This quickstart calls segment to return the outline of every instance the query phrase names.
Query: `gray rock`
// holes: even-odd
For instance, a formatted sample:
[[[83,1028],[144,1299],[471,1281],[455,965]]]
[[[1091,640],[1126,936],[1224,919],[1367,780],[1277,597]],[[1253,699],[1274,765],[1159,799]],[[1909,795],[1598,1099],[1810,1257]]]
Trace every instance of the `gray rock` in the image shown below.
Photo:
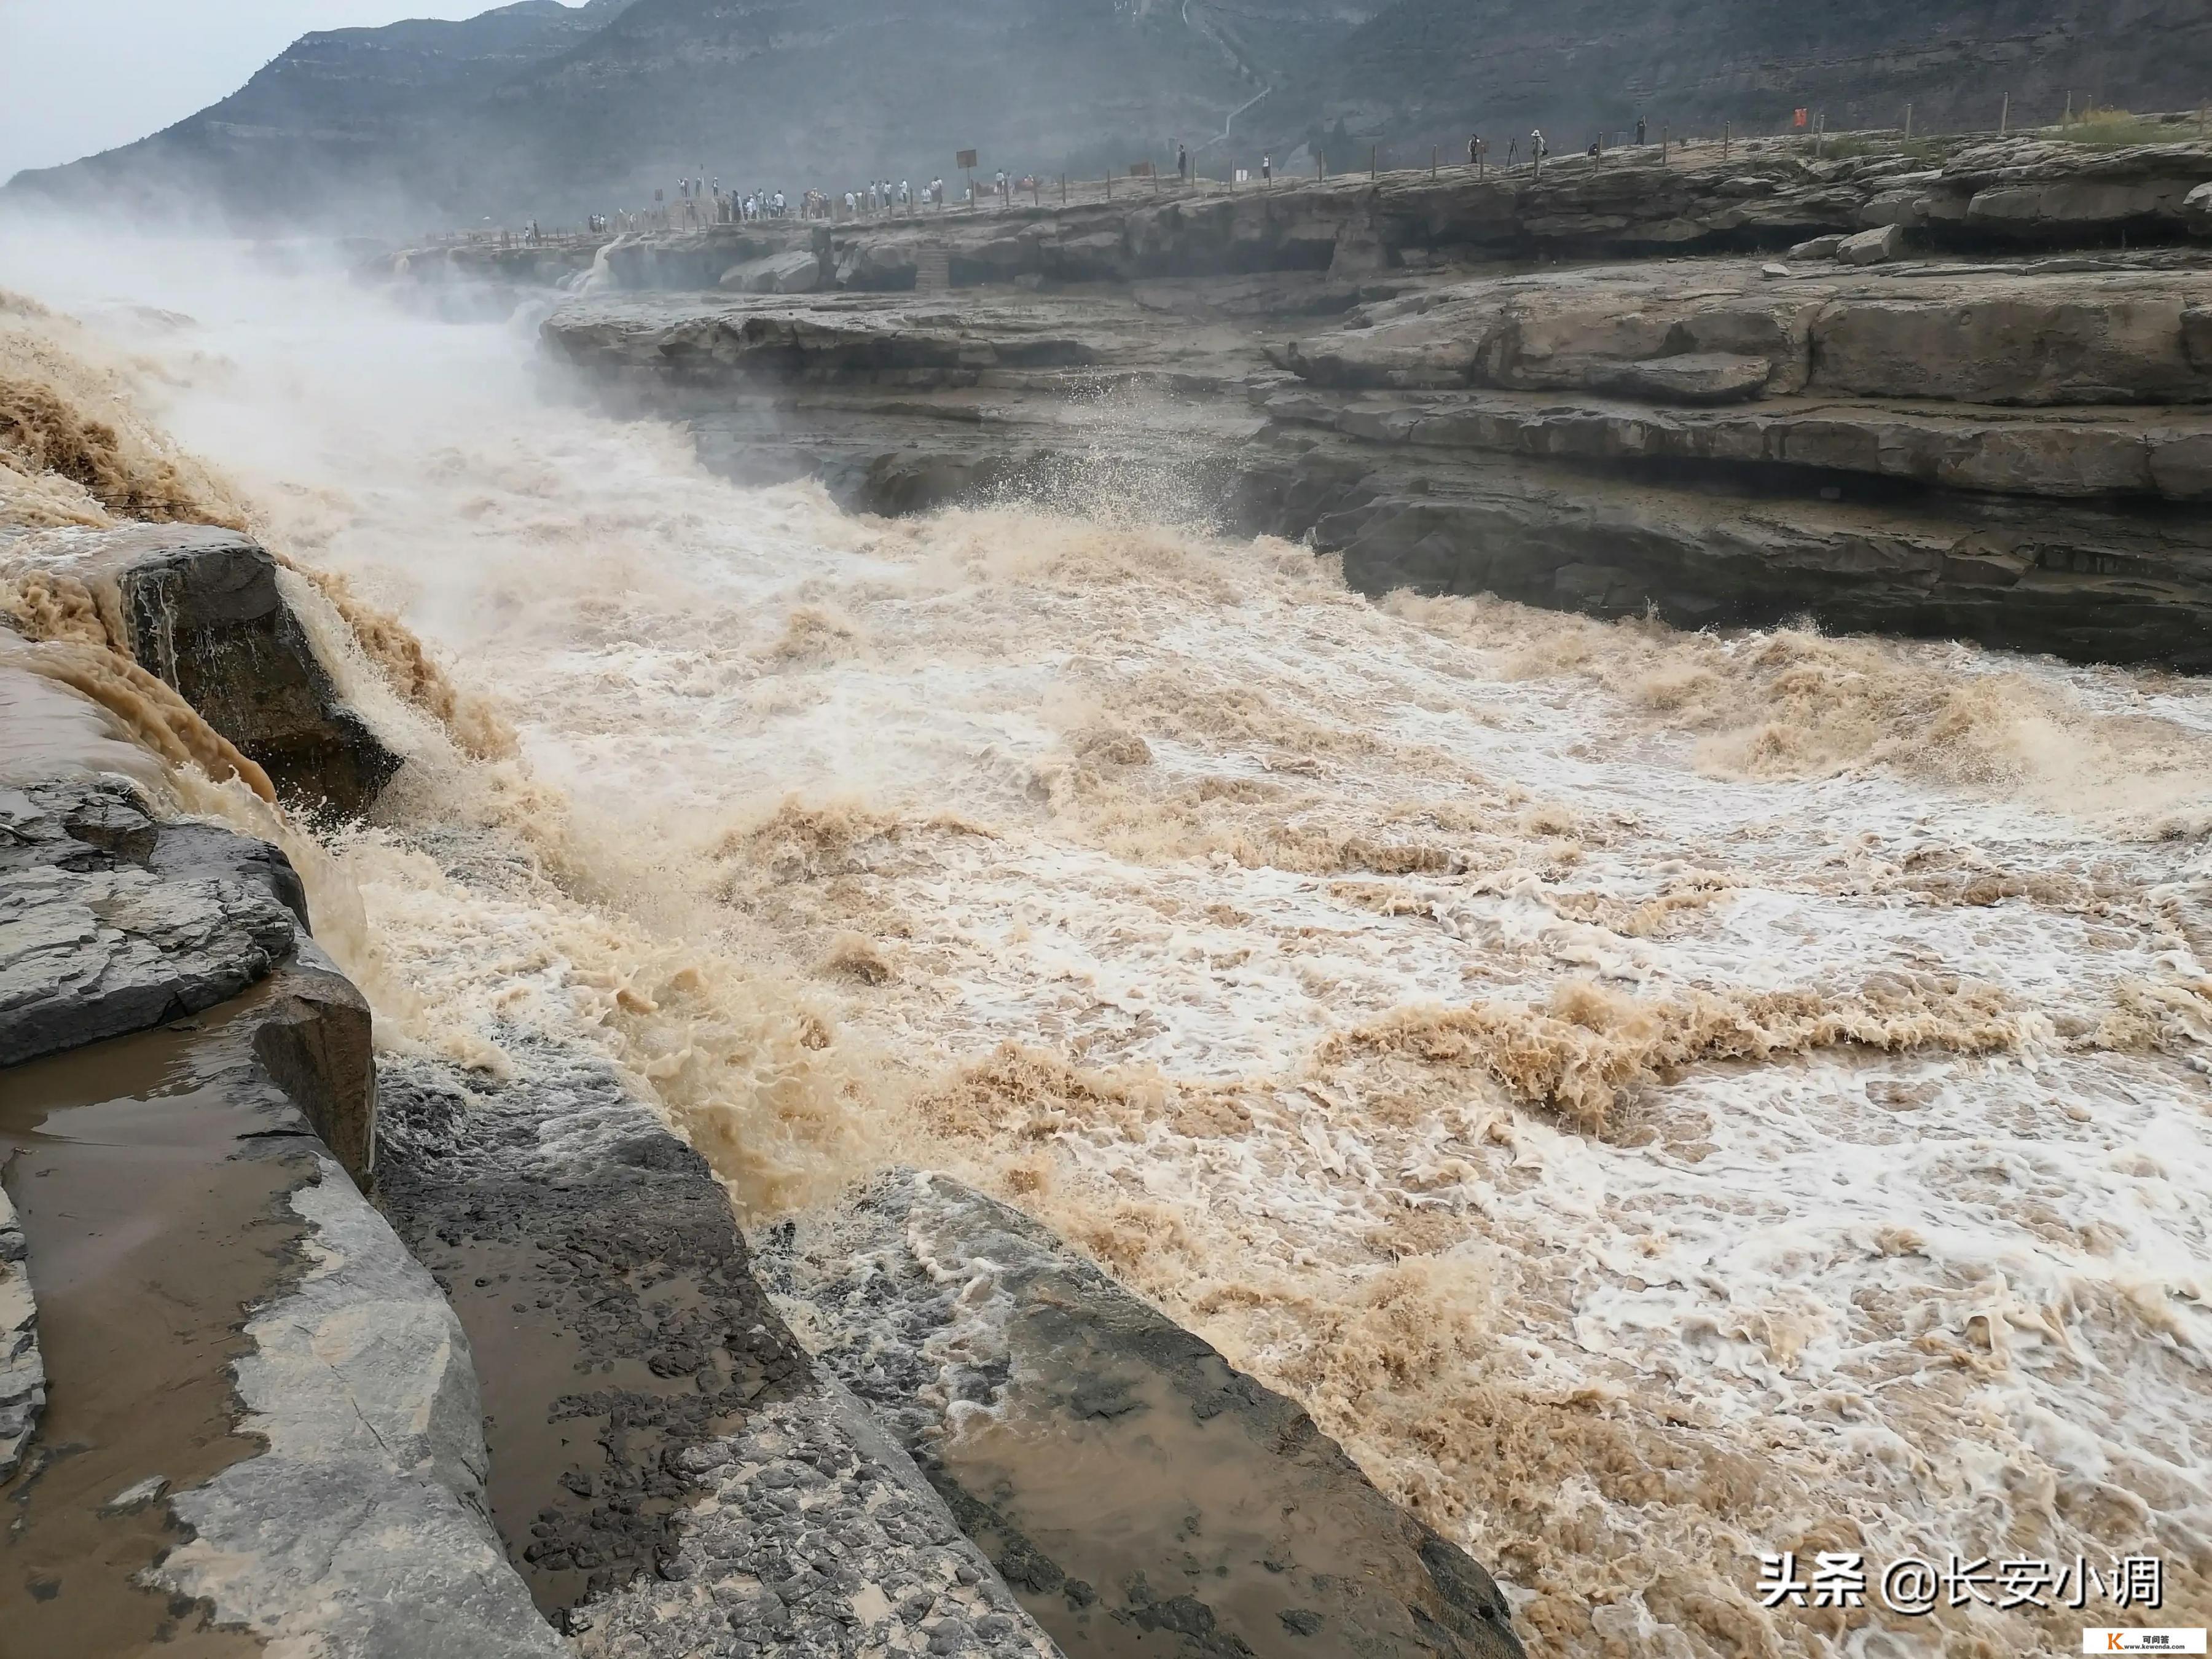
[[[732,1632],[793,1659],[860,1659],[860,1656],[940,1654],[1055,1659],[1060,1650],[1036,1626],[908,1460],[844,1389],[825,1379],[823,1386],[757,1410],[726,1443],[731,1458],[690,1510],[674,1569],[594,1601],[579,1621],[577,1650],[592,1659],[678,1659],[720,1650]]]
[[[718,286],[727,291],[768,295],[812,293],[823,286],[820,260],[811,249],[797,249],[742,263],[730,268],[720,277]]]
[[[2186,314],[2212,296],[2212,273],[2020,273],[1998,270],[1880,291],[1870,288],[1839,294],[1821,310],[1812,328],[1815,366],[1810,389],[1832,394],[2020,404],[2197,403],[2212,399],[2212,366],[2194,360],[2187,349]]]
[[[0,538],[0,565],[33,566],[80,580],[106,599],[112,627],[119,620],[129,651],[139,665],[177,690],[211,726],[263,767],[283,796],[298,804],[351,814],[364,810],[400,763],[340,697],[305,628],[283,598],[272,556],[246,537],[210,526],[135,524],[106,530],[64,528]]]
[[[51,1134],[20,1152],[33,1178],[19,1213],[34,1260],[83,1263],[88,1250],[125,1250],[116,1286],[76,1270],[47,1290],[82,1324],[129,1316],[151,1294],[174,1304],[149,1340],[182,1339],[157,1364],[118,1372],[100,1344],[51,1351],[47,1388],[60,1396],[99,1392],[105,1413],[94,1451],[123,1477],[107,1492],[34,1486],[15,1524],[33,1550],[51,1523],[82,1528],[56,1504],[119,1516],[163,1503],[182,1540],[153,1559],[160,1539],[137,1528],[98,1560],[78,1562],[50,1619],[72,1620],[88,1597],[127,1597],[137,1539],[150,1551],[137,1582],[201,1603],[200,1613],[270,1645],[352,1659],[555,1656],[567,1650],[538,1617],[485,1520],[482,1410],[465,1335],[428,1276],[319,1140],[293,1090],[373,1103],[364,1009],[309,942],[254,993],[206,1009],[193,1021],[46,1061],[38,1073]],[[176,1400],[235,1398],[238,1416],[225,1452],[170,1434]],[[115,1125],[157,1123],[166,1158],[156,1168],[113,1137]],[[0,1395],[37,1382],[19,1348],[0,1367]],[[147,833],[109,799],[104,821],[125,848]],[[108,1130],[92,1137],[60,1132],[52,1119],[84,1110]],[[26,1325],[1,1271],[0,1299],[17,1335]],[[325,1019],[348,1029],[327,1041],[311,1029]],[[240,1301],[251,1310],[241,1339],[233,1321]]]
[[[1879,228],[1867,230],[1843,239],[1837,246],[1834,258],[1845,265],[1860,266],[1886,262],[1898,258],[1904,249],[1904,230],[1901,224],[1891,222]]]
[[[2108,410],[2046,414],[1905,404],[1857,404],[1810,398],[1770,399],[1751,408],[1660,410],[1624,399],[1480,391],[1400,394],[1301,392],[1268,396],[1261,406],[1276,422],[1330,428],[1378,444],[1484,449],[1529,457],[1618,463],[1654,459],[1841,471],[1978,491],[2058,497],[2195,498],[2203,491],[2212,416]]]
[[[1792,246],[1788,252],[1788,258],[1793,260],[1808,261],[1833,259],[1844,238],[1841,234],[1829,234],[1813,238]]]
[[[303,933],[294,911],[271,891],[283,855],[264,844],[227,835],[238,856],[226,862],[197,831],[186,830],[176,856],[188,873],[154,869],[155,856],[173,827],[157,823],[130,786],[109,781],[0,787],[0,1066],[178,1018],[234,997],[292,955]]]
[[[0,1481],[14,1474],[46,1403],[46,1376],[38,1342],[35,1301],[27,1268],[26,1240],[17,1213],[3,1191],[0,1193]]]
[[[487,1386],[503,1401],[491,1454],[503,1460],[499,1523],[539,1607],[558,1611],[586,1653],[684,1659],[733,1639],[773,1640],[776,1653],[826,1655],[922,1651],[923,1641],[897,1613],[906,1587],[920,1585],[971,1626],[975,1654],[1038,1655],[1052,1651],[909,1461],[800,1349],[751,1274],[746,1246],[714,1176],[604,1063],[517,1036],[525,1079],[463,1097],[449,1073],[419,1060],[394,1066],[387,1083],[390,1139],[379,1188],[388,1212],[443,1285],[476,1344]],[[547,1428],[565,1445],[546,1456]]]
[[[1699,404],[1741,401],[1756,397],[1766,388],[1772,366],[1767,358],[1706,351],[1648,360],[1629,364],[1609,378],[1611,389],[1656,401]]]
[[[2212,546],[2188,524],[2044,499],[1951,495],[1912,509],[1879,499],[1731,498],[1724,492],[1673,487],[1629,474],[1554,471],[1500,456],[1391,455],[1360,441],[1284,434],[1253,446],[1239,486],[1243,526],[1342,552],[1347,580],[1362,591],[1490,592],[1528,603],[1621,617],[1654,611],[1678,626],[1772,625],[1808,615],[1836,630],[1943,635],[2096,660],[2165,660],[2199,672],[2212,666]],[[1793,429],[1791,446],[1819,431],[1810,424]]]
[[[169,1483],[166,1476],[150,1475],[121,1490],[100,1507],[102,1514],[125,1514],[143,1508],[157,1500],[167,1492]]]
[[[875,1180],[833,1213],[773,1228],[760,1243],[760,1270],[820,1343],[818,1354],[906,1445],[969,1535],[992,1540],[993,1562],[1061,1645],[1078,1651],[1097,1622],[1141,1632],[1164,1653],[1188,1656],[1277,1650],[1290,1613],[1320,1615],[1345,1651],[1508,1659],[1521,1653],[1501,1592],[1467,1555],[1383,1497],[1295,1404],[1234,1370],[1206,1343],[1130,1294],[1026,1218],[941,1176],[899,1171]]]
[[[2194,235],[2212,235],[2212,180],[2194,186],[2184,199],[2181,216],[2184,227]]]
[[[1923,188],[1916,187],[1883,191],[1870,198],[1857,213],[1857,223],[1870,228],[1919,228],[1928,223],[1930,217],[1930,202]],[[1838,248],[1845,239],[1838,238]]]
[[[410,1259],[382,1218],[326,1159],[322,1180],[294,1191],[291,1206],[307,1224],[316,1271],[257,1312],[246,1328],[257,1350],[236,1366],[237,1389],[246,1413],[240,1431],[264,1439],[267,1449],[170,1498],[173,1510],[194,1533],[148,1575],[163,1588],[211,1603],[220,1621],[240,1625],[268,1643],[362,1659],[550,1659],[568,1650],[538,1617],[484,1520],[483,1412],[465,1336],[427,1273]]]
[[[0,661],[0,709],[30,729],[33,742],[4,766],[21,785],[0,784],[0,1066],[174,1021],[228,1000],[288,962],[295,965],[258,1030],[262,1062],[289,1091],[356,1181],[366,1181],[374,1163],[374,1077],[367,1003],[309,939],[304,887],[278,848],[216,824],[156,818],[148,798],[109,767],[118,756],[152,758],[125,746],[101,711],[73,690]]]
[[[2212,433],[2197,432],[2177,435],[2161,434],[2154,441],[2148,462],[2159,493],[2172,500],[2192,501],[2212,497]]]

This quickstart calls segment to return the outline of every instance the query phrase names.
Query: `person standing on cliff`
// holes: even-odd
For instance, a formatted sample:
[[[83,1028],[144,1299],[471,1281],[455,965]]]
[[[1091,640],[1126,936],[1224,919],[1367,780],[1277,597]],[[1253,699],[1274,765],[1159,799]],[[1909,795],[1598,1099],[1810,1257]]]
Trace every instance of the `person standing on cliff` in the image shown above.
[[[1271,155],[1263,154],[1261,168],[1263,185],[1272,183],[1272,162]]]
[[[1190,175],[1190,163],[1187,148],[1178,143],[1177,163],[1179,183],[1188,185]]]
[[[1635,143],[1639,149],[1647,145],[1647,118],[1640,113],[1637,119],[1635,130]]]
[[[1540,129],[1532,129],[1531,140],[1531,156],[1534,176],[1537,179],[1540,179],[1542,163],[1547,152],[1547,145]]]

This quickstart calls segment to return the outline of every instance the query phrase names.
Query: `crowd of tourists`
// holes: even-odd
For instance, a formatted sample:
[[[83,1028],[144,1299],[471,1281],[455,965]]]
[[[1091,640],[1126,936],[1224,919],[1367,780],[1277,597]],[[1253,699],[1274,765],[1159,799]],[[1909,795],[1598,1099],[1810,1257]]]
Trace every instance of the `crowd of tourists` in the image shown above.
[[[726,187],[702,167],[678,179],[672,190],[656,189],[650,210],[591,216],[588,227],[592,234],[627,234],[650,228],[694,228],[791,218],[823,221],[897,216],[947,205],[948,186],[940,175],[917,185],[908,179],[875,179],[835,193],[809,187],[793,199],[782,189]],[[1466,164],[1479,173],[1495,164],[1510,170],[1527,165],[1540,177],[1551,149],[1540,128],[1509,140],[1503,158],[1494,157],[1490,141],[1475,133],[1467,139]],[[1040,198],[1042,185],[1036,174],[1015,177],[1001,167],[988,185],[955,186],[951,199],[958,205],[973,207],[986,192],[996,206],[1009,207],[1022,198]],[[1186,186],[1194,178],[1193,160],[1186,146],[1177,145],[1174,177]],[[1261,155],[1257,171],[1260,183],[1273,184],[1275,171],[1272,155]],[[1648,143],[1648,123],[1639,115],[1634,126],[1634,144]],[[542,234],[533,222],[524,234],[533,241]],[[1589,146],[1591,155],[1602,154],[1601,140]],[[1240,182],[1253,176],[1247,170],[1234,175]]]

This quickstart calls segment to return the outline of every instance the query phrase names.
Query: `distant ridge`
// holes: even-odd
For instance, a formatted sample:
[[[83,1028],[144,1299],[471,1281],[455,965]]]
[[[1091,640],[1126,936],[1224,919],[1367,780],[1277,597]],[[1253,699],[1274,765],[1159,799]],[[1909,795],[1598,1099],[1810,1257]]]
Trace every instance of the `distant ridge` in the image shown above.
[[[953,177],[956,149],[979,149],[983,171],[1097,173],[1145,159],[1169,167],[1180,141],[1210,170],[1271,151],[1281,168],[1325,146],[1339,166],[1462,155],[1469,131],[1504,142],[1540,125],[1558,149],[1650,119],[1651,130],[1773,131],[1808,106],[1837,127],[1897,125],[1909,102],[1923,131],[1995,126],[2006,94],[2015,125],[2055,120],[2067,101],[2172,109],[2212,99],[2212,6],[2201,0],[1840,0],[1816,7],[1757,0],[524,0],[461,22],[416,21],[306,35],[228,99],[137,143],[11,180],[5,194],[218,217],[239,228],[414,228],[538,218],[550,224],[642,203],[696,169],[741,187],[842,189],[872,177]]]

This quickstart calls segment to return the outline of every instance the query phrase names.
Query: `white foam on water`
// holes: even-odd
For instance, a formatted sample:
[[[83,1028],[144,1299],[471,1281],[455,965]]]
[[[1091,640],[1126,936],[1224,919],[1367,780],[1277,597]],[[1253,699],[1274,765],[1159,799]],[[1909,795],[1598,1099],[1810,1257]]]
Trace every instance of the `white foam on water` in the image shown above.
[[[1952,646],[1681,635],[1473,600],[1366,603],[1301,549],[1001,509],[892,524],[842,515],[812,486],[745,490],[708,476],[676,428],[606,419],[538,394],[527,337],[499,327],[412,322],[316,287],[209,282],[199,295],[112,263],[110,283],[198,319],[195,331],[123,342],[161,367],[142,394],[178,439],[236,482],[270,542],[403,616],[464,685],[502,702],[520,760],[476,761],[428,732],[379,821],[325,848],[389,972],[385,1037],[496,1065],[503,1024],[541,1023],[626,1064],[757,1212],[817,1200],[879,1158],[927,1158],[1010,1195],[1311,1409],[1377,1479],[1498,1567],[1540,1650],[1565,1654],[1992,1655],[2067,1648],[2082,1615],[1968,1606],[1917,1620],[1759,1607],[1758,1551],[2166,1559],[2166,1623],[2212,1619],[2212,986],[2199,953],[2212,949],[2212,693],[2186,678],[2061,666]],[[1543,1104],[1560,1079],[1606,1080],[1583,1115]],[[1818,1010],[1844,1011],[1896,1051],[1816,1031]]]

